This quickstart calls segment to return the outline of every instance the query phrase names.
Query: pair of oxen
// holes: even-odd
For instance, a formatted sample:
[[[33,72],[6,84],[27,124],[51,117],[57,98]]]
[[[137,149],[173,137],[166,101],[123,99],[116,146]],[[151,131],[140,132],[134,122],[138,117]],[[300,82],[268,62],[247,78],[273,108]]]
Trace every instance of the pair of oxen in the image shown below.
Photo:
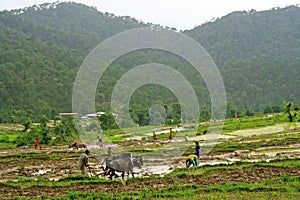
[[[113,155],[106,157],[102,163],[101,167],[102,167],[105,176],[109,174],[111,180],[113,176],[117,176],[116,172],[122,172],[122,179],[124,179],[125,173],[125,172],[129,175],[130,172],[133,178],[134,176],[133,168],[135,167],[142,168],[143,162],[143,158],[140,156],[134,156],[133,157],[131,153],[122,153],[124,154]],[[86,148],[87,148],[86,144],[79,142],[74,142],[70,144],[69,143],[69,148],[77,149]]]
[[[142,168],[143,162],[143,158],[140,156],[132,156],[132,154],[130,153],[124,153],[122,154],[109,156],[105,158],[103,162],[102,167],[105,173],[104,174],[105,176],[109,174],[111,181],[113,176],[117,176],[116,172],[122,172],[122,178],[123,180],[126,172],[129,176],[130,172],[133,178],[134,176],[133,168],[135,167]]]

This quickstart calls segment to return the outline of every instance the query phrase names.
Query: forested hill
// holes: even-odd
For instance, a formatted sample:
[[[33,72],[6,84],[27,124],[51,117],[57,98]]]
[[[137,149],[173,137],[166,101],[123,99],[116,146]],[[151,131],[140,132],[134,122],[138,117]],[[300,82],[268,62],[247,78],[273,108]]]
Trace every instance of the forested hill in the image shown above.
[[[25,28],[26,33],[34,37],[37,37],[43,41],[50,41],[54,43],[58,46],[65,46],[71,48],[75,48],[80,50],[84,50],[84,53],[88,53],[94,46],[104,39],[122,31],[134,28],[142,27],[152,25],[150,24],[145,24],[135,19],[128,16],[124,17],[119,17],[112,14],[99,12],[96,8],[85,6],[86,5],[70,2],[63,2],[59,3],[47,3],[13,11],[11,12],[20,18],[32,22],[31,26]],[[38,24],[46,27],[50,34],[45,34],[42,27],[37,28]],[[6,24],[10,26],[12,25]]]
[[[60,112],[71,112],[71,100],[73,83],[78,69],[86,55],[91,50],[101,41],[105,38],[114,34],[128,29],[145,26],[147,25],[128,17],[117,17],[109,13],[104,14],[91,7],[75,3],[64,3],[59,3],[45,4],[16,10],[0,12],[0,67],[1,71],[0,76],[0,122],[12,122],[22,120],[27,117],[36,118],[42,115],[52,117]]]
[[[80,64],[91,49],[104,39],[122,31],[135,28],[155,25],[147,24],[130,17],[119,17],[112,14],[99,12],[95,8],[71,2],[45,4],[16,10],[0,12],[0,118],[0,122],[14,122],[28,116],[35,117],[46,114],[49,118],[61,112],[71,112],[71,95],[73,83]],[[184,33],[192,37],[205,47],[219,67],[225,83],[229,105],[229,113],[250,111],[261,112],[270,106],[280,106],[284,100],[299,103],[300,67],[300,8],[294,6],[290,7],[261,12],[235,12],[214,21],[202,25],[191,30],[184,31]],[[116,81],[122,73],[126,71],[129,66],[149,62],[154,54],[165,64],[175,66],[182,66],[182,61],[166,54],[141,52],[142,58],[136,59],[136,55],[127,57],[126,63],[118,62],[116,67],[108,73],[116,76],[107,78],[104,87],[98,90],[97,96],[102,100],[97,104],[98,108],[105,108],[109,100],[109,94],[112,88],[106,88],[106,86]],[[209,110],[209,101],[202,91],[205,91],[205,86],[191,80],[192,85],[198,89],[197,93],[201,102],[208,102],[207,110]],[[157,92],[160,99],[155,99],[155,101],[166,103],[172,103],[165,91]],[[138,105],[140,110],[149,110],[143,105]],[[151,87],[141,93],[154,92]],[[189,78],[193,78],[190,74],[186,74]],[[168,98],[168,102],[163,101]]]
[[[209,52],[218,64],[222,66],[228,62],[240,60],[246,60],[254,62],[282,62],[299,61],[300,59],[299,53],[300,49],[300,8],[296,6],[290,6],[290,7],[279,9],[275,9],[267,11],[257,12],[253,10],[248,12],[244,11],[234,12],[212,22],[204,24],[193,29],[185,31],[186,34],[192,37],[203,45]]]
[[[284,101],[300,102],[300,19],[300,8],[296,6],[291,6],[286,8],[278,9],[278,8],[267,11],[259,12],[253,11],[234,12],[212,22],[207,23],[190,30],[185,31],[186,34],[192,37],[200,43],[210,54],[220,69],[224,80],[229,101],[243,110],[250,109],[256,111],[262,111],[268,107],[279,105]]]

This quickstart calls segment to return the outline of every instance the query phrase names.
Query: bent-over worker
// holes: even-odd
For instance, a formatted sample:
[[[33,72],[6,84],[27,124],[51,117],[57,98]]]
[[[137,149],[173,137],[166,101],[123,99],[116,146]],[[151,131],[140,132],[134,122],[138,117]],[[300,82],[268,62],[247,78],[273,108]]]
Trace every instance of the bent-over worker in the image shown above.
[[[185,156],[186,163],[186,167],[189,168],[192,166],[198,166],[199,162],[198,164],[198,157],[195,155],[190,155],[186,157]]]

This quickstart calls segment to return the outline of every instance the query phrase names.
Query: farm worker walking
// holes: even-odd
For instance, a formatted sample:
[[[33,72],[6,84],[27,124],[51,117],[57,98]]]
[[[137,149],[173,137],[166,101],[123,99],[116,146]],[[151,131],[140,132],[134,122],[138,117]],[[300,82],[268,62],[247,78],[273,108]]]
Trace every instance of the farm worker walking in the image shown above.
[[[104,145],[103,146],[103,141],[101,137],[97,136],[99,148],[102,149]]]
[[[153,132],[153,140],[157,140],[157,136],[155,132]]]
[[[200,157],[200,146],[198,141],[195,141],[195,154],[199,159]]]
[[[172,128],[170,128],[169,139],[172,140],[173,139],[172,132]]]
[[[185,158],[186,162],[186,167],[188,168],[192,166],[198,166],[199,162],[198,164],[198,157],[195,155],[190,155]]]
[[[110,156],[112,155],[112,147],[110,146],[109,145],[107,153],[109,157]]]
[[[37,149],[39,144],[39,140],[38,137],[36,137],[35,142],[35,149]]]
[[[86,172],[86,167],[90,166],[88,164],[88,157],[89,159],[88,154],[90,153],[89,150],[85,150],[85,153],[81,155],[79,163],[79,167],[81,171],[82,174],[85,174]]]

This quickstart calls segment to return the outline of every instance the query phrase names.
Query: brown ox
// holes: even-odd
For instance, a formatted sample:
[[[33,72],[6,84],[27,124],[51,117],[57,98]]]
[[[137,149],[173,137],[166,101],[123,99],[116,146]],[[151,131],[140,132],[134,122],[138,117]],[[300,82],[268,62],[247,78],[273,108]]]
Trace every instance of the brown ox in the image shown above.
[[[79,142],[74,142],[70,144],[69,143],[69,148],[77,149],[78,151],[79,148],[83,148],[86,149],[87,148],[86,144]]]

